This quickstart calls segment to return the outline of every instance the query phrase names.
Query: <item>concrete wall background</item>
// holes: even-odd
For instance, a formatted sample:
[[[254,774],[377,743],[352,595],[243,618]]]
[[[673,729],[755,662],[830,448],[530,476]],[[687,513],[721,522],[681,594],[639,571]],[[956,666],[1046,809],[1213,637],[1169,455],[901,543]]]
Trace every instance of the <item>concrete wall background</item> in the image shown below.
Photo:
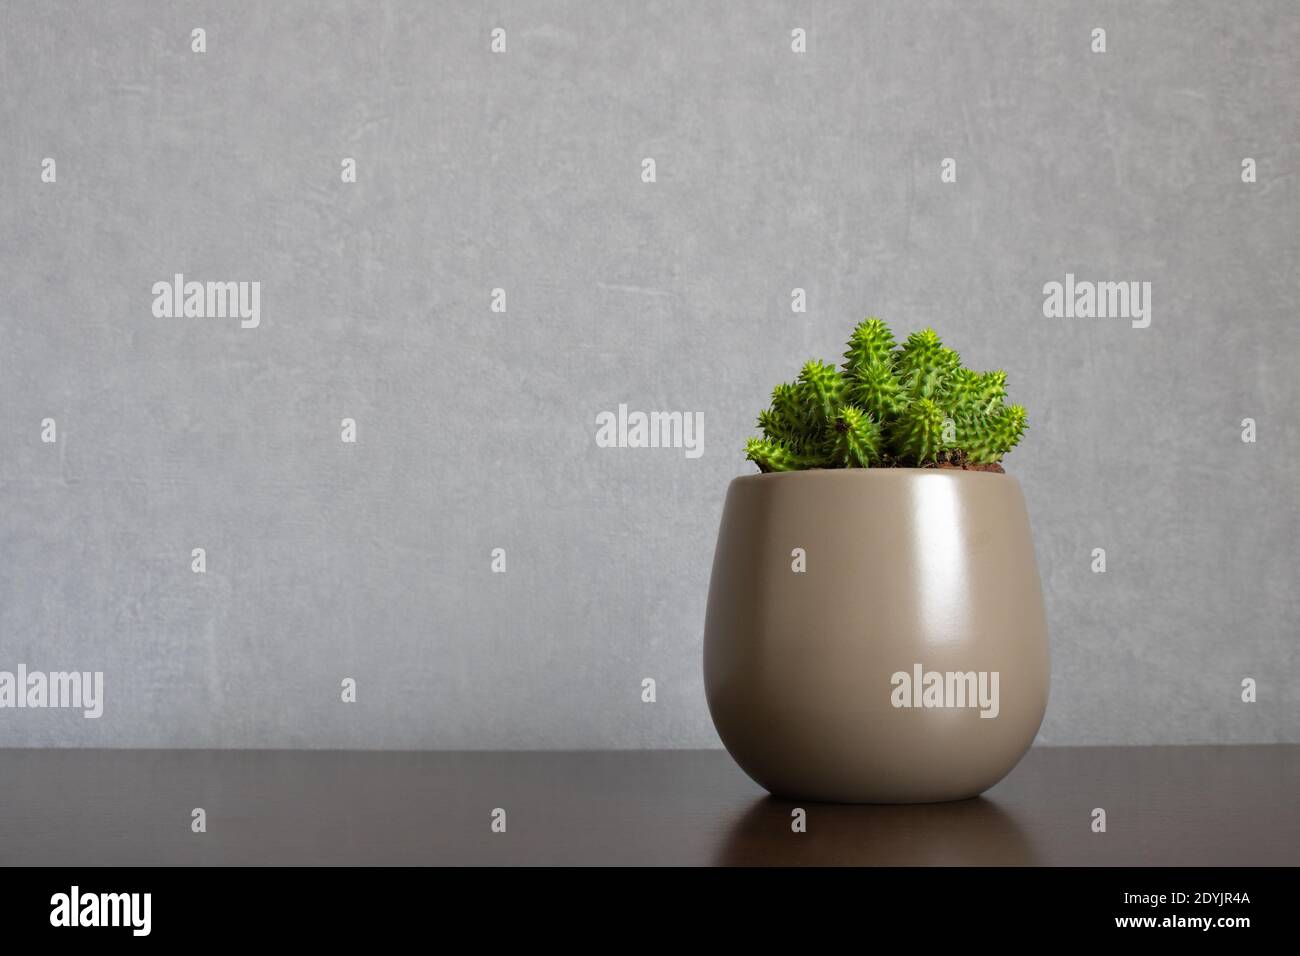
[[[101,720],[61,710],[0,710],[0,746],[190,746],[580,748],[717,746],[703,698],[699,654],[709,567],[725,483],[749,469],[740,450],[770,389],[809,357],[836,358],[854,321],[878,313],[903,334],[933,324],[973,367],[1005,367],[1032,429],[1008,462],[1029,499],[1052,630],[1055,678],[1044,743],[1300,741],[1300,601],[1296,594],[1300,205],[1300,11],[1291,3],[544,3],[5,4],[0,22],[0,668],[103,670],[107,696]],[[705,454],[596,448],[594,416],[619,406],[704,412]],[[151,285],[178,272],[192,279],[261,281],[262,323],[153,317]],[[1153,283],[1153,323],[1043,317],[1043,286],[1065,276]],[[357,704],[339,702],[341,677],[358,680]],[[1241,678],[1258,680],[1259,703],[1240,703]],[[640,703],[642,677],[658,680],[658,704]],[[508,53],[489,53],[489,32],[506,28]],[[341,418],[358,421],[357,444],[339,442]],[[808,30],[808,53],[791,53],[791,28]],[[808,313],[791,313],[791,288],[807,289]],[[507,574],[489,572],[493,547],[507,549]],[[207,549],[208,573],[190,573],[193,547]],[[1091,573],[1092,548],[1107,548],[1108,573]],[[494,287],[507,289],[508,313],[488,310]],[[957,159],[957,183],[940,183],[942,158]],[[190,52],[191,28],[207,30],[207,53]],[[1242,418],[1258,421],[1258,443],[1240,441]],[[1257,159],[1258,182],[1241,182],[1242,157]],[[345,156],[357,158],[358,182],[339,181]],[[58,443],[40,442],[44,417],[57,419]],[[642,158],[656,158],[658,182],[641,183]],[[57,160],[57,183],[41,182],[42,158]],[[1089,50],[1096,26],[1107,29],[1107,53]]]

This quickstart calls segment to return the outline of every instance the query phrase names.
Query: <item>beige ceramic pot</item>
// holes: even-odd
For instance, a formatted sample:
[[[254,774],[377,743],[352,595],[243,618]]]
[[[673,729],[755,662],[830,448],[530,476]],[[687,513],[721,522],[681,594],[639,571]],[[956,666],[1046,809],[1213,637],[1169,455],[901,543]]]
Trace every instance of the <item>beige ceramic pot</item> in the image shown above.
[[[977,796],[1007,774],[1030,747],[1045,713],[1049,682],[1049,649],[1041,592],[1025,505],[1016,479],[997,473],[932,469],[845,469],[743,476],[728,489],[712,572],[704,641],[704,677],[709,708],[722,741],[739,765],[759,784],[779,797],[851,803],[918,803]]]

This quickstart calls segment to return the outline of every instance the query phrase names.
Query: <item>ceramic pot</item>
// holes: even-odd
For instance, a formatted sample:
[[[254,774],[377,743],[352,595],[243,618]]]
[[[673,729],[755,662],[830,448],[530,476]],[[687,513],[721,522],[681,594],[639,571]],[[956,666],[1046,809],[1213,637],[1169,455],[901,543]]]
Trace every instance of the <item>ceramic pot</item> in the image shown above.
[[[1041,590],[1023,495],[1014,477],[997,473],[932,469],[844,469],[737,477],[728,488],[712,571],[704,640],[704,678],[709,709],[723,744],[745,772],[777,797],[851,803],[922,803],[970,798],[988,789],[1011,770],[1031,745],[1045,712],[1049,685],[1049,648]]]

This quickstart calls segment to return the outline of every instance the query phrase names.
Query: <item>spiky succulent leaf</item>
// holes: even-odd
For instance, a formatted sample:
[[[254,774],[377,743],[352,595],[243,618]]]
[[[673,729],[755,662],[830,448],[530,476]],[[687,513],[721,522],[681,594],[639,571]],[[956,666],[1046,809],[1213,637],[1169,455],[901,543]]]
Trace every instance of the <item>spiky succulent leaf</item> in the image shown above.
[[[964,416],[956,422],[956,446],[965,452],[969,460],[974,463],[994,463],[1018,444],[1028,425],[1024,406],[1014,405],[998,409],[991,413],[980,413]]]
[[[798,388],[792,384],[782,384],[773,389],[771,406],[759,414],[758,424],[766,437],[785,444],[798,451],[813,443],[816,435],[820,430],[811,410],[801,396]]]
[[[774,387],[771,398],[773,407],[783,414],[796,417],[800,415],[802,411],[799,404],[798,393],[796,387],[793,383],[781,383]]]
[[[810,429],[807,425],[788,416],[774,407],[760,412],[757,423],[766,438],[782,442],[797,450],[810,443]]]
[[[1004,408],[1003,401],[1006,394],[1006,374],[1000,370],[992,372],[978,373],[962,368],[949,375],[938,401],[953,418],[959,420],[970,416],[995,414]]]
[[[955,351],[944,346],[933,329],[926,329],[909,336],[899,353],[896,364],[896,373],[903,389],[910,398],[939,398],[949,377],[960,368],[960,357]]]
[[[1006,388],[1006,373],[1001,370],[978,373],[972,393],[974,400],[975,410],[987,414],[991,414],[1002,408],[1007,393]]]
[[[964,368],[958,368],[947,376],[941,395],[936,396],[936,400],[949,415],[955,416],[980,410],[980,374]]]
[[[859,378],[869,370],[882,366],[886,369],[892,367],[896,342],[892,332],[883,321],[875,317],[868,317],[855,328],[848,342],[848,348],[844,355],[845,361],[844,366],[846,377],[853,379]]]
[[[802,369],[798,384],[804,402],[815,411],[816,420],[823,425],[828,425],[834,421],[844,397],[845,385],[843,378],[835,367],[817,360],[809,360]]]
[[[782,472],[804,470],[821,467],[827,463],[824,456],[800,453],[780,442],[769,439],[749,438],[746,447],[746,458],[755,462],[762,472]]]
[[[906,404],[906,397],[891,367],[881,364],[869,367],[857,375],[849,384],[847,394],[849,399],[867,411],[878,421],[885,421],[896,416]]]
[[[802,436],[799,429],[791,426],[790,422],[774,409],[769,408],[760,412],[757,421],[757,425],[766,438],[787,443],[797,443]]]
[[[946,416],[942,408],[931,399],[922,397],[910,402],[893,424],[892,439],[895,456],[901,461],[911,465],[925,464],[935,460],[945,446],[943,434]]]
[[[836,442],[834,452],[835,461],[845,467],[869,467],[881,457],[881,428],[869,414],[853,405],[843,405],[835,424]]]

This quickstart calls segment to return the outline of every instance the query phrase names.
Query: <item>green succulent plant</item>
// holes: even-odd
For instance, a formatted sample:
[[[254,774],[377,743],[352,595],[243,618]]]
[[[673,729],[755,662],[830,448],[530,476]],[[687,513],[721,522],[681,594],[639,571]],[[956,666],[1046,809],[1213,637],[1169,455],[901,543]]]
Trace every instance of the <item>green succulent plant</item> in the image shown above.
[[[931,328],[915,333],[899,346],[886,323],[870,316],[853,329],[841,369],[817,360],[807,361],[795,382],[778,385],[772,392],[771,406],[760,413],[757,421],[764,437],[748,439],[745,456],[765,472],[848,467],[969,467],[998,470],[1001,458],[1019,442],[1027,426],[1024,406],[1006,404],[1006,375],[1002,370],[979,373],[963,368],[958,354],[943,344]]]

